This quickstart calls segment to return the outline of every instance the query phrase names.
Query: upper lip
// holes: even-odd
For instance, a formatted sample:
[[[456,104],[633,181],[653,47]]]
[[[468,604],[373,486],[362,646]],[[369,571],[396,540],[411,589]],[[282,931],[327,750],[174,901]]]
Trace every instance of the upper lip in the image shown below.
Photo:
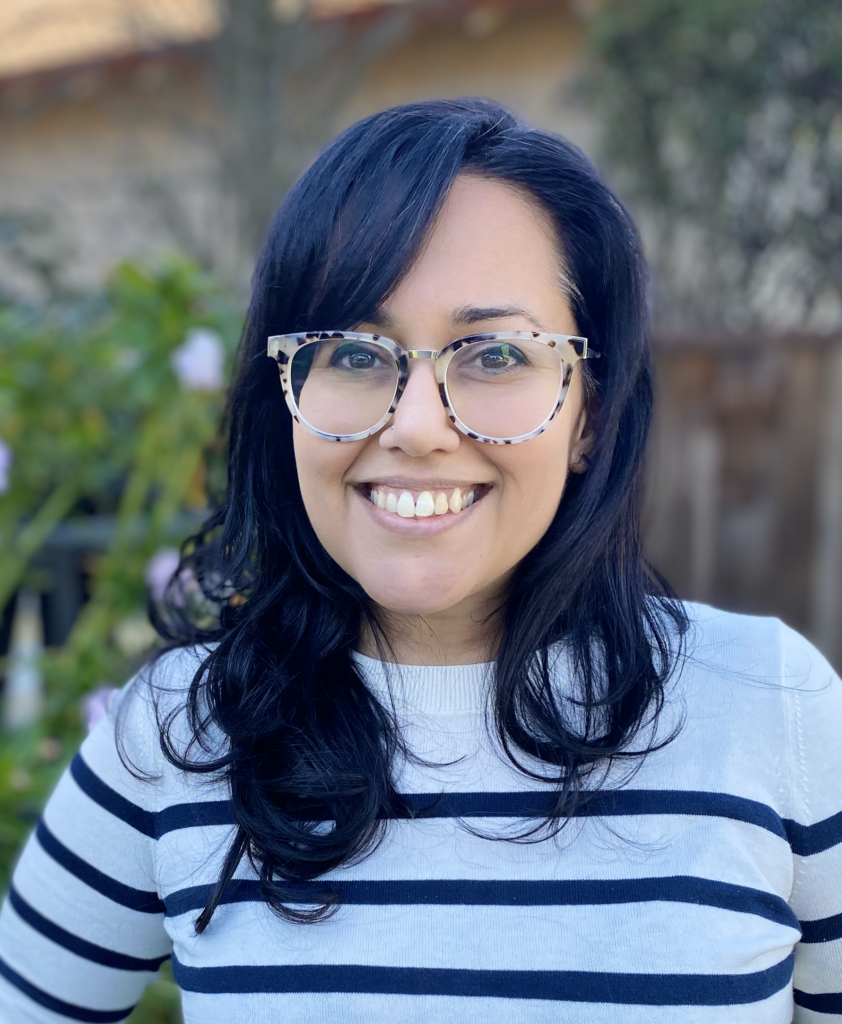
[[[370,477],[354,486],[379,486],[410,490],[442,490],[459,487],[460,488],[480,486],[485,482],[474,479],[466,478],[455,480],[418,480],[405,477]]]

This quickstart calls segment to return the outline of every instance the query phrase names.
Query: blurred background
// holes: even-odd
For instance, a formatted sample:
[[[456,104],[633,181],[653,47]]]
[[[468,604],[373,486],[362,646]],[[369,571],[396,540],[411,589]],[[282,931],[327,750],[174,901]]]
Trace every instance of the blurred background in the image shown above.
[[[54,782],[115,686],[121,686],[156,643],[146,610],[173,574],[179,544],[203,515],[206,487],[223,488],[225,454],[216,438],[253,263],[269,218],[291,183],[336,132],[361,116],[403,101],[470,94],[492,96],[539,126],[560,132],[585,149],[631,209],[641,229],[651,269],[657,402],[643,513],[649,556],[683,597],[783,619],[808,636],[842,669],[842,7],[837,0],[55,0],[1,0],[0,21],[0,665],[3,681],[0,744],[0,887]],[[178,994],[164,973],[132,1016],[133,1024],[178,1021]],[[201,615],[215,615],[189,576],[177,591]]]

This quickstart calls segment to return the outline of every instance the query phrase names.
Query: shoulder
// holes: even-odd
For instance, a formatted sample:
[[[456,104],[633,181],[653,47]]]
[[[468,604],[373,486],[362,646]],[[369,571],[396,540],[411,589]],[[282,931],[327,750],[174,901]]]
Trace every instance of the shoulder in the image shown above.
[[[157,733],[157,723],[182,708],[187,701],[193,681],[202,669],[213,648],[194,645],[170,650],[156,656],[142,666],[128,682],[113,695],[108,707],[107,716],[113,725],[124,723],[126,729],[139,736],[143,736],[151,730]]]
[[[685,661],[681,674],[694,718],[712,721],[721,713],[716,726],[718,742],[730,728],[741,750],[750,752],[756,766],[770,757],[791,776],[797,789],[805,792],[813,780],[831,775],[842,780],[842,745],[838,742],[842,724],[842,682],[833,667],[809,640],[777,619],[727,613],[701,605],[687,604],[691,625]],[[840,795],[834,792],[822,812],[838,811]],[[813,813],[823,804],[823,798],[814,793]]]
[[[128,696],[139,697],[146,702],[150,701],[174,705],[187,698],[191,684],[206,662],[216,645],[192,645],[172,649],[156,655],[141,667],[119,692],[114,702],[114,710],[119,709]]]
[[[748,615],[724,611],[704,604],[684,602],[690,625],[687,638],[685,655],[687,666],[692,670],[712,672],[723,677],[750,682],[777,684],[785,689],[806,692],[825,688],[838,678],[825,658],[810,641],[777,618]]]
[[[818,719],[824,716],[842,726],[842,686],[837,675],[824,657],[810,641],[776,618],[739,614],[685,601],[689,627],[669,688],[682,699],[689,713],[697,720],[711,720],[723,715],[739,722],[744,743],[749,735],[776,735],[792,749],[795,730],[807,728],[806,716]]]
[[[126,779],[128,775],[142,777],[147,782],[158,782],[172,774],[172,767],[162,750],[162,734],[166,733],[175,749],[183,752],[194,738],[186,710],[191,685],[211,652],[211,647],[191,646],[168,651],[147,663],[121,688],[112,695],[105,715],[84,741],[79,756],[91,770],[105,780]]]
[[[842,682],[827,661],[808,640],[776,618],[737,614],[698,604],[685,603],[689,624],[685,647],[666,686],[663,712],[658,721],[660,738],[678,729],[677,741],[652,759],[650,769],[660,785],[666,772],[675,788],[734,794],[774,808],[780,817],[807,825],[837,813],[842,803],[842,747],[838,738],[842,729]]]
[[[782,623],[776,618],[734,613],[696,602],[683,602],[690,623],[686,641],[686,653],[690,662],[722,670],[761,672],[773,676],[779,673]]]

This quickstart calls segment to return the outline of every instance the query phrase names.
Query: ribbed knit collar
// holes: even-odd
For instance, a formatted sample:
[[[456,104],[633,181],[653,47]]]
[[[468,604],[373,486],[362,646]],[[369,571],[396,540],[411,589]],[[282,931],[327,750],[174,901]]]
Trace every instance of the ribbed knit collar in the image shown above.
[[[383,662],[352,651],[351,657],[360,670],[369,689],[388,706],[391,696],[398,710],[445,714],[477,712],[485,709],[485,702],[495,663],[486,663],[446,666],[407,665]]]

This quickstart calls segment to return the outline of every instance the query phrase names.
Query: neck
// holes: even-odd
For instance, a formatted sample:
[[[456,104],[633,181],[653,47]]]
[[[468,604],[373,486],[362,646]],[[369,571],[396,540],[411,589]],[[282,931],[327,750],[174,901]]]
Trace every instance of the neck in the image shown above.
[[[375,608],[377,619],[387,638],[391,649],[386,652],[386,657],[401,664],[439,666],[482,663],[494,660],[499,636],[501,599],[498,591],[493,595],[472,595],[455,606],[442,611],[425,614],[403,614],[379,607]],[[365,624],[361,631],[359,643],[359,653],[378,658],[377,649],[370,628]]]

